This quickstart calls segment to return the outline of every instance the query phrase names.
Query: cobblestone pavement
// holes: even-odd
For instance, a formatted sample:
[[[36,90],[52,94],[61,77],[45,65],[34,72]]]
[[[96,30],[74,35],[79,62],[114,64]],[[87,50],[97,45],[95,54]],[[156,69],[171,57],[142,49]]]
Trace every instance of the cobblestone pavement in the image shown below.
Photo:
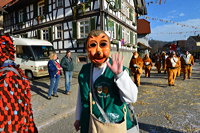
[[[145,78],[142,74],[141,81],[141,87],[139,87],[138,99],[136,103],[134,103],[135,111],[137,114],[141,133],[180,133],[184,132],[191,133],[195,133],[200,132],[200,92],[200,64],[196,63],[193,69],[193,74],[191,79],[184,81],[182,80],[182,76],[177,78],[175,82],[176,86],[169,87],[167,83],[167,74],[162,73],[158,75],[154,68],[152,72],[151,78]],[[67,130],[63,129],[67,133],[71,133],[75,132],[73,127],[75,106],[76,105],[77,91],[78,86],[77,81],[77,73],[74,73],[72,84],[72,95],[67,95],[63,94],[64,90],[64,78],[62,77],[60,81],[58,92],[59,98],[52,98],[52,100],[47,100],[47,93],[49,85],[49,78],[40,78],[32,81],[31,90],[32,88],[32,99],[33,111],[36,124],[39,129],[40,133],[48,133],[43,130],[49,126],[56,126],[55,122],[56,123],[62,122],[66,121],[67,126]],[[48,132],[49,133],[55,133],[54,128],[52,127],[51,128]]]
[[[200,132],[200,92],[200,65],[197,63],[193,70],[193,74],[191,79],[184,81],[182,75],[176,79],[175,83],[176,85],[170,88],[167,83],[167,74],[162,73],[158,75],[156,71],[154,71],[150,78],[142,77],[141,81],[141,87],[139,87],[139,93],[137,102],[134,105],[138,118],[141,132],[159,133],[176,132],[176,133],[183,132],[191,133],[196,132]]]

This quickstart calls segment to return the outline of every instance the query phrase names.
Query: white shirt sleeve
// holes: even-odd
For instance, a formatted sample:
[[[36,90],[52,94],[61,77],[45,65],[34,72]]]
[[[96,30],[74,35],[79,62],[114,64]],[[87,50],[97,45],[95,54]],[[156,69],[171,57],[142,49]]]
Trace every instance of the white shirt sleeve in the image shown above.
[[[78,94],[77,98],[76,111],[75,118],[76,120],[80,120],[82,108],[81,103],[80,89],[80,87],[78,87]]]
[[[128,103],[132,103],[136,102],[137,99],[138,89],[137,87],[130,77],[127,71],[126,70],[124,71],[118,75],[117,76],[115,79],[115,82],[118,87],[120,91],[119,90],[120,94],[120,97],[122,101]]]

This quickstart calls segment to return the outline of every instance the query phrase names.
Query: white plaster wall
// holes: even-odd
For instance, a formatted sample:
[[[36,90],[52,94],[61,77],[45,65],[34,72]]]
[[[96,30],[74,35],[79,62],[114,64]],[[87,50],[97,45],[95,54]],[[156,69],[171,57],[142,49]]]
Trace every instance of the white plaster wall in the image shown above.
[[[72,15],[72,11],[71,8],[67,8],[65,11],[65,16],[71,16]]]
[[[64,17],[63,8],[59,8],[61,9],[58,9],[57,19],[60,18]]]
[[[64,40],[64,48],[72,48],[72,45],[70,40],[66,40],[65,42]]]

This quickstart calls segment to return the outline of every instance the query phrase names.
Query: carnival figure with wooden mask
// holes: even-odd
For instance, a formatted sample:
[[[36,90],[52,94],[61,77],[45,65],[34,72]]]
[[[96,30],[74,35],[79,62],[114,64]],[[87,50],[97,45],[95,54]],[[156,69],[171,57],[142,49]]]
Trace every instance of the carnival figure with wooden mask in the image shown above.
[[[100,30],[95,30],[90,32],[86,40],[86,49],[91,63],[83,65],[78,77],[79,85],[77,104],[76,113],[76,120],[74,124],[77,131],[81,129],[81,133],[101,133],[104,131],[108,131],[107,129],[103,130],[106,127],[104,126],[100,128],[98,125],[94,124],[94,118],[102,123],[112,124],[119,123],[115,125],[121,125],[121,128],[111,129],[116,133],[120,133],[127,132],[127,130],[131,132],[137,129],[137,124],[134,117],[134,123],[131,119],[130,114],[125,112],[124,108],[128,109],[127,103],[134,103],[137,99],[137,95],[138,91],[137,87],[134,83],[129,76],[127,69],[123,66],[123,62],[124,58],[119,55],[121,54],[114,54],[110,59],[110,51],[111,49],[110,40],[108,36],[104,31]]]

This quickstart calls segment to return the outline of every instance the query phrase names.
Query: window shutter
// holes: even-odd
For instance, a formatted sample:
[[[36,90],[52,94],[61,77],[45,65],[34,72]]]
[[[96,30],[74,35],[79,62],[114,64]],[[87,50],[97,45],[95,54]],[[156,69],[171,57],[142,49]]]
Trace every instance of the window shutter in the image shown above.
[[[131,8],[129,8],[129,17],[132,22],[133,20],[133,9]]]
[[[44,14],[48,14],[49,12],[49,5],[48,0],[45,0],[45,8],[44,6],[45,10],[44,8]]]
[[[118,28],[118,24],[116,24],[116,32],[115,30],[116,34],[116,38],[118,41],[119,37],[119,33]]]
[[[115,9],[119,9],[119,5],[118,0],[115,0]]]
[[[133,32],[130,32],[130,43],[133,44],[134,44],[133,39]]]
[[[19,23],[19,16],[18,11],[15,11],[15,18],[16,24]]]
[[[53,34],[52,27],[49,27],[48,31],[49,35],[49,41],[52,42],[53,40]]]
[[[23,11],[23,20],[24,22],[27,21],[27,15],[26,8],[24,8]]]
[[[37,30],[37,38],[40,39],[41,39],[41,30]]]
[[[34,17],[35,19],[38,15],[38,7],[37,3],[34,3],[33,7],[34,5]]]
[[[95,17],[91,18],[90,19],[90,31],[97,29],[96,28],[96,24]]]
[[[73,39],[77,39],[77,23],[76,22],[72,22],[72,37]]]
[[[122,6],[122,4],[121,0],[118,0],[119,6],[118,4],[119,8],[120,10]]]
[[[119,25],[119,38],[121,41],[122,37],[122,27],[123,26]]]

